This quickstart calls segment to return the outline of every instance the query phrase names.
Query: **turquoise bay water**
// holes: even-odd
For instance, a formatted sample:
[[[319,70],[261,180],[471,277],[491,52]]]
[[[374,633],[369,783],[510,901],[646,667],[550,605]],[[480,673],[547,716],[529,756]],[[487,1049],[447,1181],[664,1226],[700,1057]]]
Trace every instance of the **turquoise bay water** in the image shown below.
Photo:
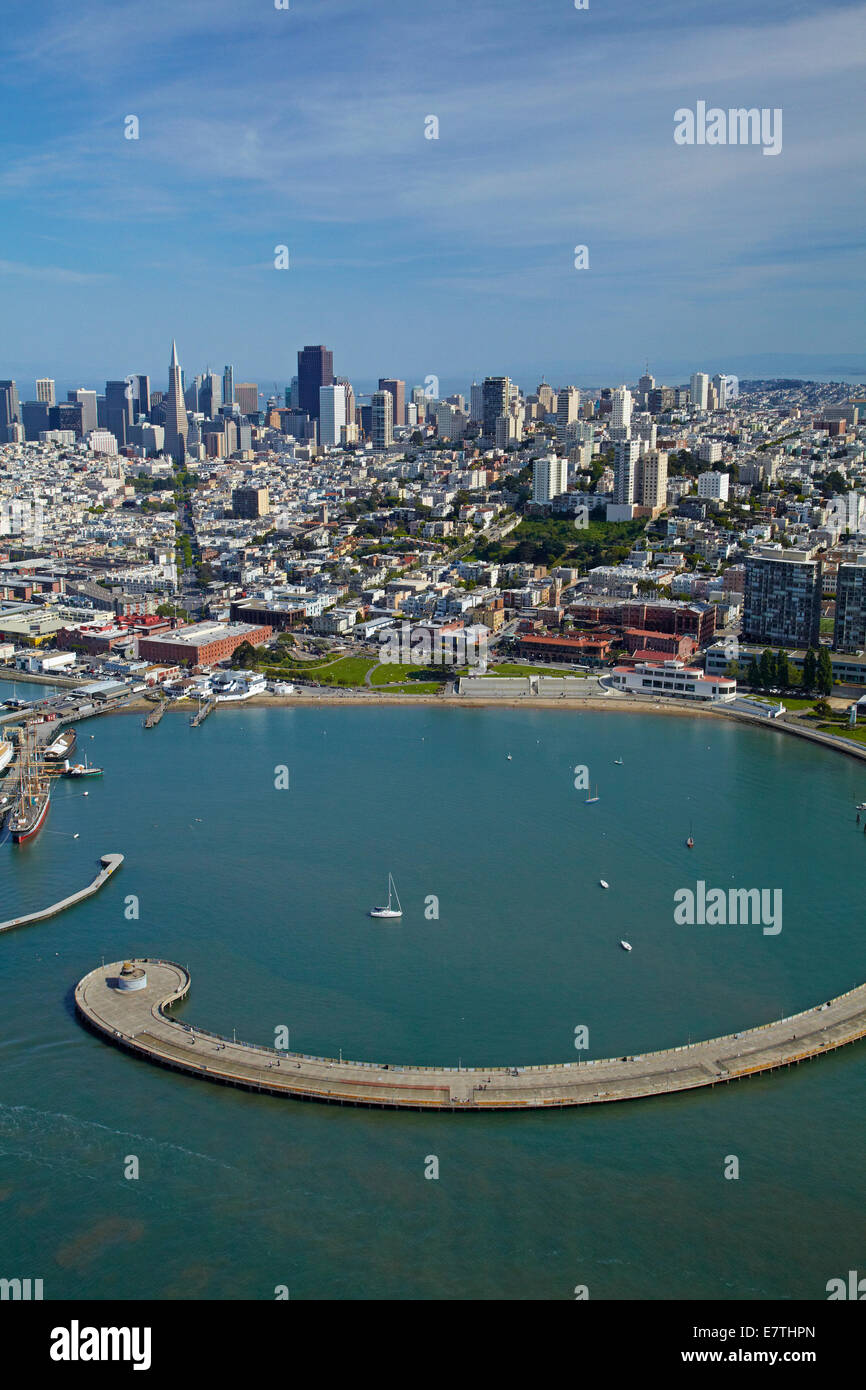
[[[197,731],[176,711],[146,734],[137,718],[117,715],[79,725],[79,750],[107,769],[101,784],[56,784],[46,829],[27,847],[0,844],[0,919],[47,904],[90,880],[99,854],[119,849],[127,862],[99,896],[54,920],[0,938],[3,997],[0,1060],[0,1275],[44,1278],[46,1298],[270,1298],[281,1283],[297,1298],[570,1298],[579,1283],[595,1298],[824,1298],[827,1279],[863,1264],[863,1048],[770,1077],[691,1095],[541,1114],[458,1116],[369,1111],[255,1097],[173,1075],[115,1052],[78,1027],[70,1003],[75,982],[103,958],[156,954],[190,965],[193,989],[182,1015],[210,1028],[269,1043],[280,1024],[291,1028],[291,1047],[311,1053],[451,1065],[575,1060],[574,1027],[590,1027],[590,1057],[637,1052],[736,1029],[808,1006],[866,979],[860,907],[866,841],[852,808],[866,797],[866,767],[794,739],[705,719],[527,710],[239,708],[220,710]],[[680,927],[673,922],[673,893],[701,878],[709,885],[783,889],[783,932],[769,938],[757,927]],[[405,910],[399,927],[371,922],[365,911],[385,896],[391,869]],[[575,764],[587,764],[602,800],[588,807],[572,783]],[[724,1180],[725,1158],[740,1157],[740,1180]],[[424,1179],[426,1156],[439,1157],[440,1179]],[[140,1179],[124,1179],[124,1159],[139,1157]],[[289,790],[274,789],[275,767],[290,769]],[[140,920],[125,919],[124,900],[139,898]],[[424,918],[429,896],[439,897],[439,921]]]

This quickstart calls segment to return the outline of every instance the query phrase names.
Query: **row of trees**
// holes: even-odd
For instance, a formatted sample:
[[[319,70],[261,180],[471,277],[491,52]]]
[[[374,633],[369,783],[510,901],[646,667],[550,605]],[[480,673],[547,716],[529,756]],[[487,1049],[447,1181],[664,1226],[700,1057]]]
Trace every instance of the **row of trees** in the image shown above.
[[[742,679],[753,689],[779,689],[784,691],[799,687],[806,693],[815,692],[823,696],[831,694],[833,687],[833,674],[829,650],[822,645],[817,652],[810,647],[805,654],[802,672],[797,671],[792,665],[786,651],[765,649],[760,658],[752,657],[745,669],[738,663],[730,663],[729,674]]]

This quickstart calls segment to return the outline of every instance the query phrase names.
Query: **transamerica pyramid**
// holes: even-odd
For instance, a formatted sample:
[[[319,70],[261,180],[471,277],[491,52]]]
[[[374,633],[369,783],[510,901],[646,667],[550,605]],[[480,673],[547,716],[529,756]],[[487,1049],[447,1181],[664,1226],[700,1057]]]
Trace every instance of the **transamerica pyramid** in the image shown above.
[[[185,462],[188,424],[182,384],[181,371],[175,342],[173,339],[169,375],[169,386],[165,418],[165,451],[171,455],[177,463],[181,464]]]

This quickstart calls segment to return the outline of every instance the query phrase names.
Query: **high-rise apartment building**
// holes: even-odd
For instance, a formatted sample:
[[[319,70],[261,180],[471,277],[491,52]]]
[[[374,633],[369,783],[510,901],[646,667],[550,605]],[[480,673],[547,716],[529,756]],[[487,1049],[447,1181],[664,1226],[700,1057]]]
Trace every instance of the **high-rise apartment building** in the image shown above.
[[[690,403],[699,410],[706,411],[708,407],[708,399],[709,377],[706,373],[698,372],[692,375],[690,386]]]
[[[557,396],[557,437],[562,441],[566,440],[568,432],[568,426],[578,420],[580,407],[580,392],[576,387],[570,386],[560,391]]]
[[[298,354],[298,407],[313,419],[318,419],[319,405],[319,391],[322,386],[334,385],[333,360],[333,353],[322,345],[304,347]]]
[[[614,447],[614,485],[613,502],[618,505],[634,504],[637,500],[637,467],[640,454],[640,440],[627,438],[616,441]]]
[[[714,374],[712,381],[712,385],[715,391],[716,397],[716,408],[720,410],[725,409],[728,403],[727,394],[728,377],[723,374]]]
[[[48,378],[42,378],[36,380],[36,397],[37,401],[52,406],[56,404],[55,380]]]
[[[379,378],[379,391],[386,390],[392,395],[393,407],[393,422],[395,428],[404,426],[406,422],[405,407],[405,381],[394,378]]]
[[[269,491],[267,487],[260,488],[252,487],[241,487],[234,490],[232,496],[232,506],[234,517],[238,519],[256,520],[269,514],[270,506]]]
[[[667,499],[668,453],[652,448],[639,456],[635,491],[637,500],[641,506],[655,511],[666,506]]]
[[[188,428],[187,415],[184,400],[182,376],[175,343],[173,339],[169,373],[169,388],[165,406],[165,450],[179,463],[184,463]]]
[[[819,641],[822,588],[822,567],[820,559],[811,559],[806,551],[761,549],[746,558],[746,567],[743,616],[743,637],[745,641],[759,643],[772,647],[817,647]]]
[[[866,556],[861,556],[854,562],[842,562],[838,568],[833,646],[836,650],[846,652],[860,652],[866,649]]]
[[[567,491],[567,480],[568,464],[566,458],[553,455],[533,461],[533,485],[532,500],[537,503],[546,504]]]
[[[729,473],[713,470],[709,470],[698,475],[697,484],[697,491],[700,498],[723,501],[727,501],[729,494],[730,477]]]
[[[483,384],[473,381],[470,390],[470,421],[474,424],[481,424],[483,420]]]
[[[615,431],[630,431],[633,406],[633,397],[627,386],[622,385],[613,389],[611,395],[612,406],[611,411],[611,428]]]
[[[371,437],[373,449],[377,451],[383,451],[390,447],[393,442],[393,397],[389,391],[384,390],[373,393],[371,400]]]

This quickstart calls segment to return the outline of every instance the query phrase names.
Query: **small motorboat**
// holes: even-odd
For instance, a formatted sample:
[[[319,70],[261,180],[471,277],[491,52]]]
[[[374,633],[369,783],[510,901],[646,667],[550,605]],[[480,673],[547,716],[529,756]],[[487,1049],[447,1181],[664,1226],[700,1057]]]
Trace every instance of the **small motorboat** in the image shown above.
[[[600,886],[604,889],[609,889],[610,886],[608,882],[603,879],[599,879]]]
[[[694,841],[692,836],[690,835],[687,839],[686,843],[686,847],[690,849],[694,847]]]
[[[620,942],[622,949],[629,952],[633,949],[630,943],[622,939]]]

